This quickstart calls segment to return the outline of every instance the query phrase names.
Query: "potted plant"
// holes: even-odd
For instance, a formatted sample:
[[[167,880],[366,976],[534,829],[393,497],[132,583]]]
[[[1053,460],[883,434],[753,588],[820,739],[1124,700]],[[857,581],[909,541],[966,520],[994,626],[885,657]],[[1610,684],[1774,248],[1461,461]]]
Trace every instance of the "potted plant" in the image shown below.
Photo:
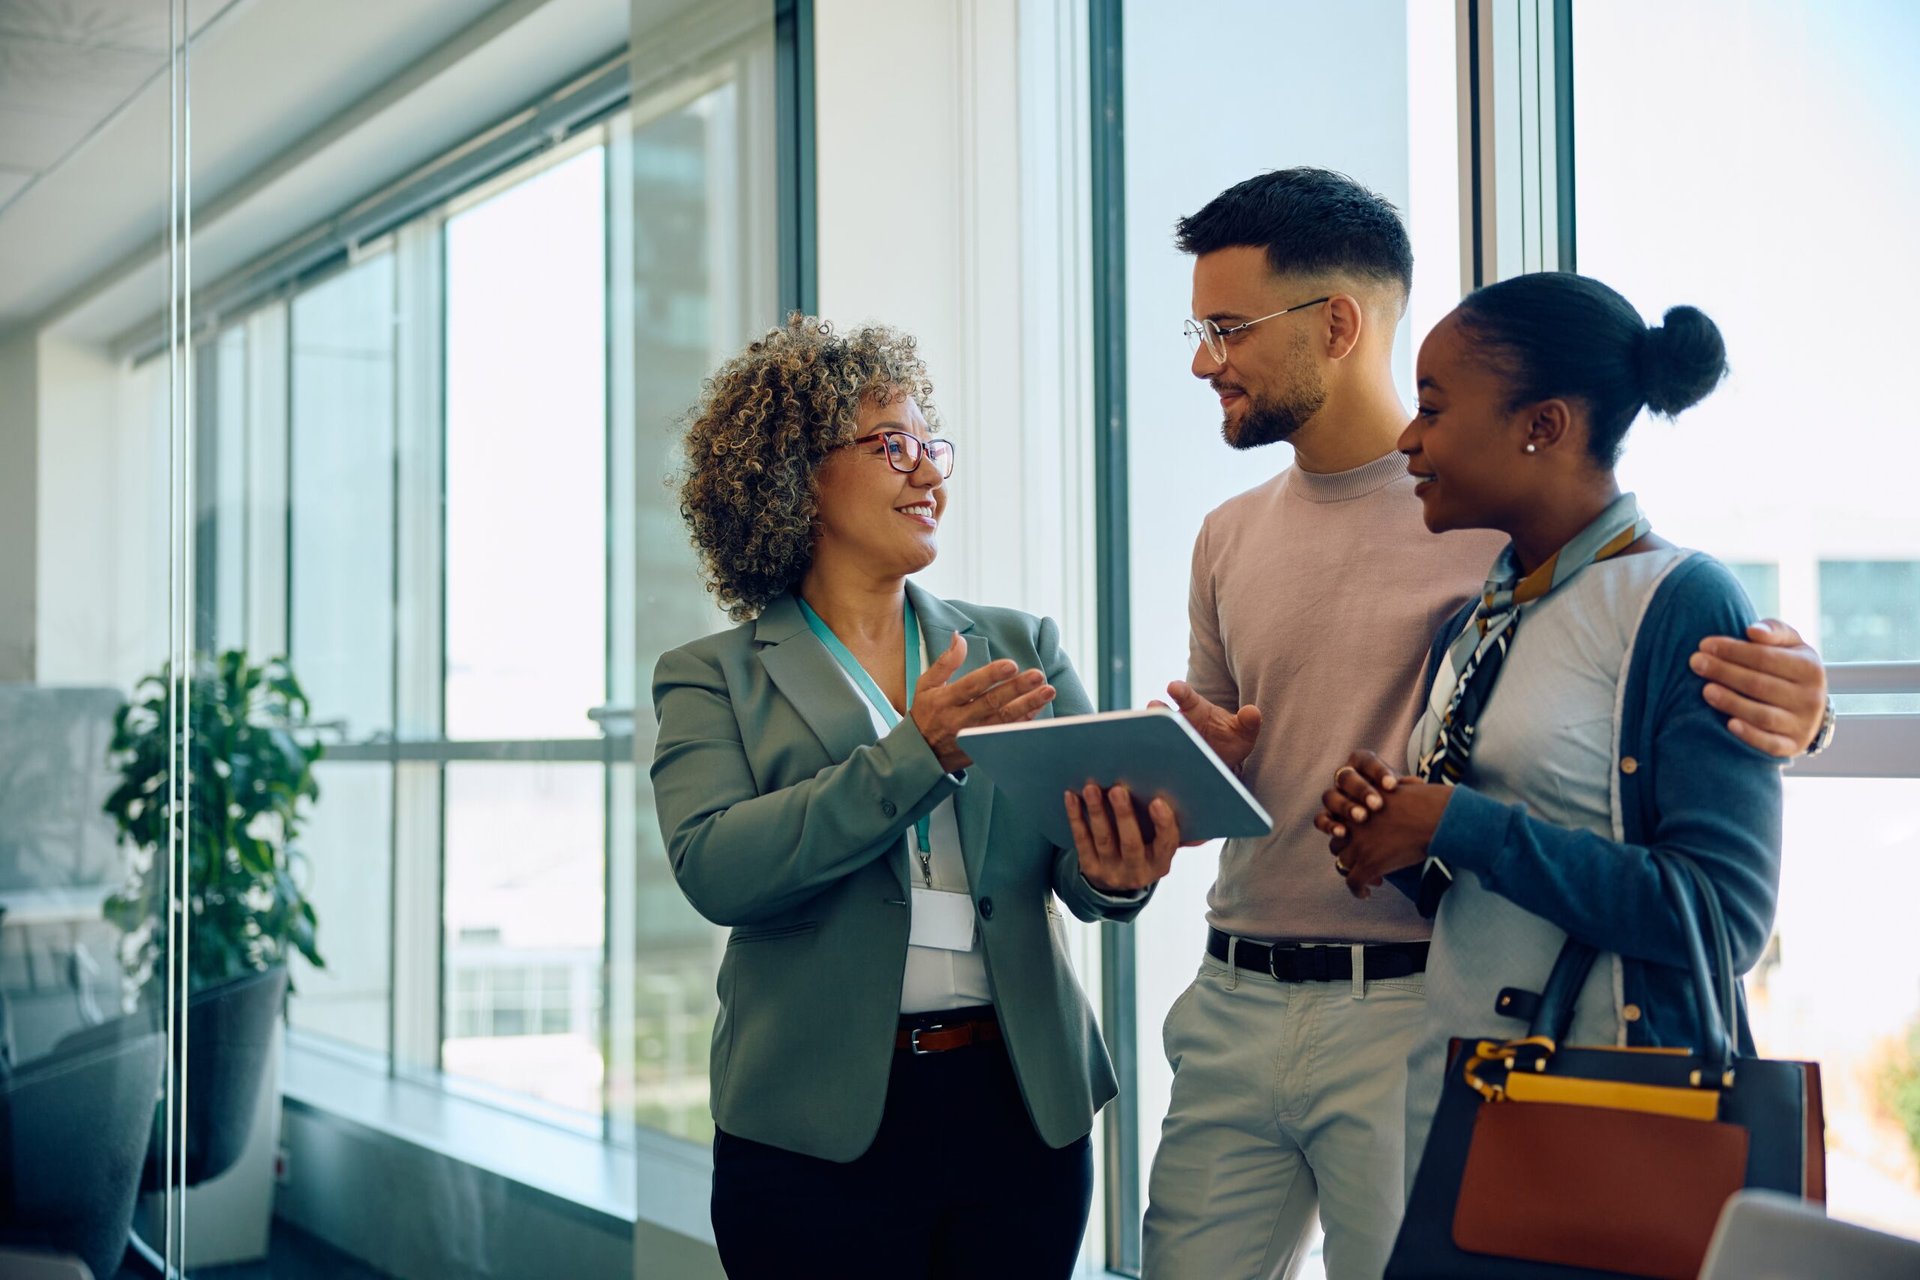
[[[177,909],[184,924],[185,991],[175,991],[175,1016],[186,1029],[188,1083],[183,1138],[185,1181],[197,1197],[221,1200],[214,1212],[196,1212],[188,1260],[194,1266],[264,1257],[270,1225],[273,1157],[278,1140],[278,1035],[293,952],[324,968],[315,940],[316,914],[302,887],[297,835],[319,793],[313,769],[323,747],[298,735],[309,726],[310,704],[283,658],[255,665],[238,649],[196,659],[190,680],[182,681],[169,666],[143,680],[115,715],[108,755],[120,779],[105,805],[122,845],[133,845],[128,883],[105,901],[106,918],[121,930],[128,1007],[163,1008],[164,967],[176,923],[169,913],[169,847],[186,859],[185,895]],[[152,1191],[165,1179],[157,1134],[142,1187]],[[178,805],[175,771],[184,762],[187,804]]]

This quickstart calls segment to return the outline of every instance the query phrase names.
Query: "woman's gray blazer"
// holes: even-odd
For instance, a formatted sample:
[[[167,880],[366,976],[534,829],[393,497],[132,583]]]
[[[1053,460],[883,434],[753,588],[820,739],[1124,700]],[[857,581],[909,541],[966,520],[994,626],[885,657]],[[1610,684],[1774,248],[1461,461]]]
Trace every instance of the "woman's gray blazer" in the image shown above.
[[[720,969],[710,1077],[713,1115],[722,1131],[839,1163],[857,1159],[876,1137],[887,1091],[910,923],[907,831],[917,819],[951,795],[997,1014],[1031,1118],[1045,1142],[1061,1147],[1089,1133],[1095,1111],[1116,1093],[1111,1064],[1066,954],[1054,894],[1080,919],[1130,919],[1145,902],[1101,895],[1081,876],[1076,857],[1019,820],[979,773],[962,781],[945,772],[909,716],[877,741],[866,704],[806,624],[794,598],[783,595],[752,621],[665,653],[656,669],[652,691],[660,729],[651,773],[657,814],[676,880],[700,914],[732,929]],[[1016,611],[943,601],[909,583],[907,590],[934,654],[958,631],[969,645],[961,674],[1003,657],[1044,671],[1058,695],[1044,715],[1089,712],[1087,695],[1060,648],[1056,624]]]

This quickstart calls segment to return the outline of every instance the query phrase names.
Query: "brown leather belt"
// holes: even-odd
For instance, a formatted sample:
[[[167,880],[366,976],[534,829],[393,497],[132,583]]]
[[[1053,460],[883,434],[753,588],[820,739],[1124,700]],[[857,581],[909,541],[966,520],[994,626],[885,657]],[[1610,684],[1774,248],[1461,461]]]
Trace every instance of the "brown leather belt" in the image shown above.
[[[955,1022],[911,1026],[903,1025],[896,1032],[895,1049],[919,1055],[944,1052],[979,1045],[997,1044],[1002,1041],[1001,1029],[993,1015],[969,1017]]]

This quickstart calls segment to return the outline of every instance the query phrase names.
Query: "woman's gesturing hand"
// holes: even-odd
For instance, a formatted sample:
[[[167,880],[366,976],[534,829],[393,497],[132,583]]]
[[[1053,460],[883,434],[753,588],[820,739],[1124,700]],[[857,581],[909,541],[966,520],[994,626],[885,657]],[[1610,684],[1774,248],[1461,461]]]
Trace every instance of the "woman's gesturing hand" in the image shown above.
[[[946,771],[957,772],[972,764],[956,743],[957,734],[963,729],[984,725],[1019,722],[1031,719],[1055,697],[1055,691],[1038,668],[1021,672],[1012,660],[997,660],[956,680],[952,678],[967,654],[966,640],[956,632],[950,645],[917,681],[910,716]]]

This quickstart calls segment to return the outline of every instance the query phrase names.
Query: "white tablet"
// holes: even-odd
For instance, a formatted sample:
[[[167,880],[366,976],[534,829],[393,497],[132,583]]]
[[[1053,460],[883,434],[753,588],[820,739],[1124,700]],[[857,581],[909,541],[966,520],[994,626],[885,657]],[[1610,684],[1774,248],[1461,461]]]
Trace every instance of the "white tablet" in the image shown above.
[[[1153,707],[963,730],[957,737],[961,748],[1022,815],[1064,848],[1074,844],[1064,810],[1064,793],[1094,782],[1107,788],[1124,782],[1143,803],[1158,795],[1174,808],[1183,841],[1266,835],[1273,829],[1269,815],[1178,711]]]

